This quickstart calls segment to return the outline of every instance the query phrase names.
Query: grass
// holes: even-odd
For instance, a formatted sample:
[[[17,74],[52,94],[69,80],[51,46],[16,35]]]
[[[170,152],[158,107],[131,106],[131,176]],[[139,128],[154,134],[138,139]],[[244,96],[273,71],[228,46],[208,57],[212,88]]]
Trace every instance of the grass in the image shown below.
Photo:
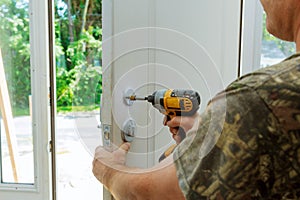
[[[99,105],[90,105],[86,106],[71,106],[57,107],[57,112],[60,113],[76,112],[82,112],[93,111],[99,109]]]
[[[13,108],[13,112],[12,110],[13,114],[13,116],[26,116],[30,115],[29,109],[27,108]]]

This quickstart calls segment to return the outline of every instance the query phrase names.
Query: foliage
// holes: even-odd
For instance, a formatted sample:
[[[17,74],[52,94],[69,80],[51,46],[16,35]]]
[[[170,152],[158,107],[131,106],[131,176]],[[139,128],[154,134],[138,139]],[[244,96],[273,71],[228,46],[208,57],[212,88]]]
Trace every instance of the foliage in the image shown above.
[[[99,67],[94,67],[90,66],[86,68],[82,66],[77,66],[69,71],[68,71],[63,68],[59,68],[57,71],[57,106],[70,106],[87,105],[100,104],[100,95],[102,91],[101,78],[101,72]]]
[[[58,107],[57,110],[59,113],[77,112],[87,112],[92,111],[99,110],[99,106],[97,105],[91,105],[89,106],[70,106]]]
[[[56,25],[56,33],[57,49],[60,49],[63,54],[56,54],[57,62],[57,106],[72,106],[100,104],[100,96],[102,92],[101,66],[102,44],[101,40],[102,32],[101,28],[96,26],[96,27],[90,25],[87,30],[78,28],[77,30],[72,27],[66,25],[70,22],[70,18],[64,15],[69,13],[67,9],[64,13],[56,14],[58,17]],[[70,39],[70,28],[72,33],[72,39]],[[68,36],[69,40],[63,39],[62,38],[67,38]],[[76,33],[80,30],[80,34]],[[62,9],[57,9],[61,11]]]
[[[99,105],[100,95],[102,91],[101,80],[101,57],[102,45],[101,41],[102,37],[101,26],[101,0],[55,0],[55,47],[57,71],[57,105],[62,106],[85,105]],[[31,93],[30,58],[28,1],[20,0],[0,0],[0,47],[2,51],[12,106],[18,110],[28,110],[28,97]]]
[[[28,107],[28,97],[31,93],[30,78],[30,56],[29,33],[28,5],[22,1],[18,0],[0,0],[0,47],[2,51],[3,61],[5,68],[8,85],[9,88],[11,101],[13,108],[17,107],[23,109]]]

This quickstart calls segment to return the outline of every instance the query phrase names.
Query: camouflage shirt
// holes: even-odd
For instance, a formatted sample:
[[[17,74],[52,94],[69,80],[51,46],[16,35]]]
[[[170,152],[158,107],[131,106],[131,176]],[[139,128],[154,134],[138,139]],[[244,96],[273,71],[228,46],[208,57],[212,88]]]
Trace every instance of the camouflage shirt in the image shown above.
[[[187,137],[175,150],[174,157],[180,186],[186,198],[195,200],[208,199],[262,199],[266,200],[287,199],[300,199],[300,52],[276,65],[261,69],[253,73],[246,75],[229,85],[227,89],[216,96],[208,105],[207,109],[201,116],[201,121],[197,132],[190,132]]]

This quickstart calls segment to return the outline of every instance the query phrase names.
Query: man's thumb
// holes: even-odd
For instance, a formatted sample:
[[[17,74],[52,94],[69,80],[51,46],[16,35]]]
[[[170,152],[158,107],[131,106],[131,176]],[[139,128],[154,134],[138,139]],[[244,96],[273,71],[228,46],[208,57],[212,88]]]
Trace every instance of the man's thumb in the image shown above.
[[[123,143],[120,147],[120,149],[125,151],[128,152],[130,148],[131,144],[128,142]]]

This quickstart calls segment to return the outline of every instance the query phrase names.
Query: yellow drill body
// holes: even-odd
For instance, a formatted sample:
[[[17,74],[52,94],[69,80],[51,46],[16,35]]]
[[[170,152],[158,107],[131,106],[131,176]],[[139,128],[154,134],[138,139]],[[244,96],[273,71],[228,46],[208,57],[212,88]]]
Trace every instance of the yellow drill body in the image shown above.
[[[163,89],[155,91],[152,95],[150,95],[144,98],[133,96],[127,98],[132,101],[139,100],[145,100],[151,103],[157,109],[163,114],[167,116],[166,122],[165,123],[171,119],[176,116],[192,116],[196,113],[199,108],[200,102],[200,98],[199,94],[195,91],[191,90],[175,89]],[[172,153],[176,145],[172,145],[160,158],[159,161],[160,161],[167,157],[171,153]],[[178,133],[182,140],[186,135],[184,131],[181,127],[178,127]]]

